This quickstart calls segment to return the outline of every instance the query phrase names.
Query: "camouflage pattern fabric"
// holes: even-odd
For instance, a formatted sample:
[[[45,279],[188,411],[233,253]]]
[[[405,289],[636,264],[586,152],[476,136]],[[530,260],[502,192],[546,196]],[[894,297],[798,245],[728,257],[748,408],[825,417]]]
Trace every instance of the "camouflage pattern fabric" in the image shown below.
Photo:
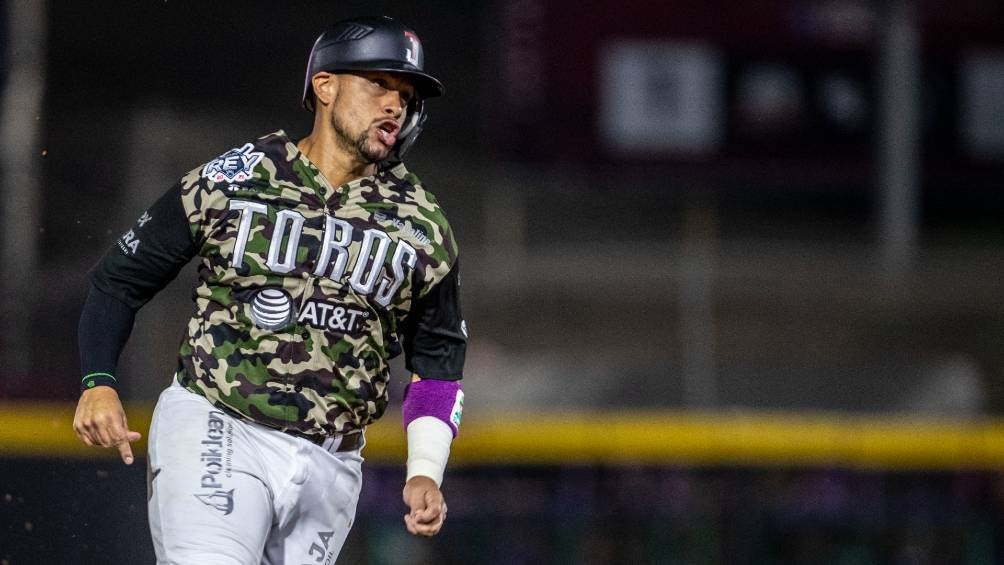
[[[402,164],[334,188],[281,130],[229,152],[182,178],[182,201],[193,234],[200,247],[199,282],[193,292],[196,307],[180,351],[178,377],[182,385],[219,405],[264,425],[309,435],[354,433],[381,416],[388,404],[388,359],[402,350],[396,335],[408,316],[411,305],[449,272],[458,254],[453,234],[434,196]]]

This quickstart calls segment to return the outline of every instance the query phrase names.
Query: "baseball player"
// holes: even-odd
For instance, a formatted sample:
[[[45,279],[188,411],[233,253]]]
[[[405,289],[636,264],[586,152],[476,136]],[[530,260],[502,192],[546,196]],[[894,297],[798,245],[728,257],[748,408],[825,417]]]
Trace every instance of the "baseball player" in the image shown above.
[[[183,337],[173,382],[159,397],[149,435],[149,519],[158,563],[186,564],[333,563],[351,527],[359,494],[365,427],[383,415],[388,403],[388,360],[402,352],[412,375],[401,406],[408,440],[407,476],[403,492],[406,530],[430,537],[439,531],[448,512],[440,487],[451,444],[461,420],[463,397],[460,385],[467,336],[458,301],[458,252],[452,231],[436,199],[400,161],[423,127],[425,99],[444,94],[441,83],[425,71],[422,44],[412,30],[385,16],[340,21],[319,36],[309,55],[302,105],[315,115],[310,135],[295,141],[280,130],[228,151],[187,174],[139,217],[95,267],[79,326],[83,379],[73,429],[85,444],[117,448],[126,465],[134,462],[130,444],[141,436],[128,426],[117,392],[116,360],[130,333],[136,311],[168,283],[191,258],[199,257],[194,311]]]

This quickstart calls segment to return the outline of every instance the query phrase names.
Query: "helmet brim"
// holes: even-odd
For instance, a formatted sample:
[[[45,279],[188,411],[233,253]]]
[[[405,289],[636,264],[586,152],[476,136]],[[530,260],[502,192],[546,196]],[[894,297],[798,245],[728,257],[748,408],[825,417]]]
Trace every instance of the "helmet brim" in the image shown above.
[[[385,72],[405,75],[412,81],[418,95],[424,99],[445,95],[445,89],[442,83],[434,77],[411,66],[394,61],[379,61],[367,64],[351,65],[340,65],[336,68],[322,69],[317,70],[336,73],[357,71],[362,72]]]
[[[439,80],[428,74],[392,61],[385,61],[370,65],[341,65],[335,68],[319,69],[308,77],[304,87],[303,106],[309,111],[314,112],[313,91],[310,82],[315,73],[324,72],[336,73],[341,72],[385,72],[406,75],[412,82],[415,87],[418,98],[425,99],[445,95],[445,88]]]

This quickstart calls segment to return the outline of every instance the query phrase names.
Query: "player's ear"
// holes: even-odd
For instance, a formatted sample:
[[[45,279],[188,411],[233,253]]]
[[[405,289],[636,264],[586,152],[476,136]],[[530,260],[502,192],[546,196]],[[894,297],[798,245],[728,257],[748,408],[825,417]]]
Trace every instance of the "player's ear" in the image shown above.
[[[316,104],[318,106],[331,104],[336,98],[338,87],[338,75],[328,72],[322,71],[313,75],[311,80],[315,96]]]

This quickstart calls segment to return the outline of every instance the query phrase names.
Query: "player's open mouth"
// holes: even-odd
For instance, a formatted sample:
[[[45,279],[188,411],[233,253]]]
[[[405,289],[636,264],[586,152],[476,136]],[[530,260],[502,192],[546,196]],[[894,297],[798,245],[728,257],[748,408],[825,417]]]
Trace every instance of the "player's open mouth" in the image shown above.
[[[396,122],[389,120],[381,121],[377,126],[377,135],[381,142],[390,147],[391,147],[396,143],[397,137],[397,133],[400,128]]]

